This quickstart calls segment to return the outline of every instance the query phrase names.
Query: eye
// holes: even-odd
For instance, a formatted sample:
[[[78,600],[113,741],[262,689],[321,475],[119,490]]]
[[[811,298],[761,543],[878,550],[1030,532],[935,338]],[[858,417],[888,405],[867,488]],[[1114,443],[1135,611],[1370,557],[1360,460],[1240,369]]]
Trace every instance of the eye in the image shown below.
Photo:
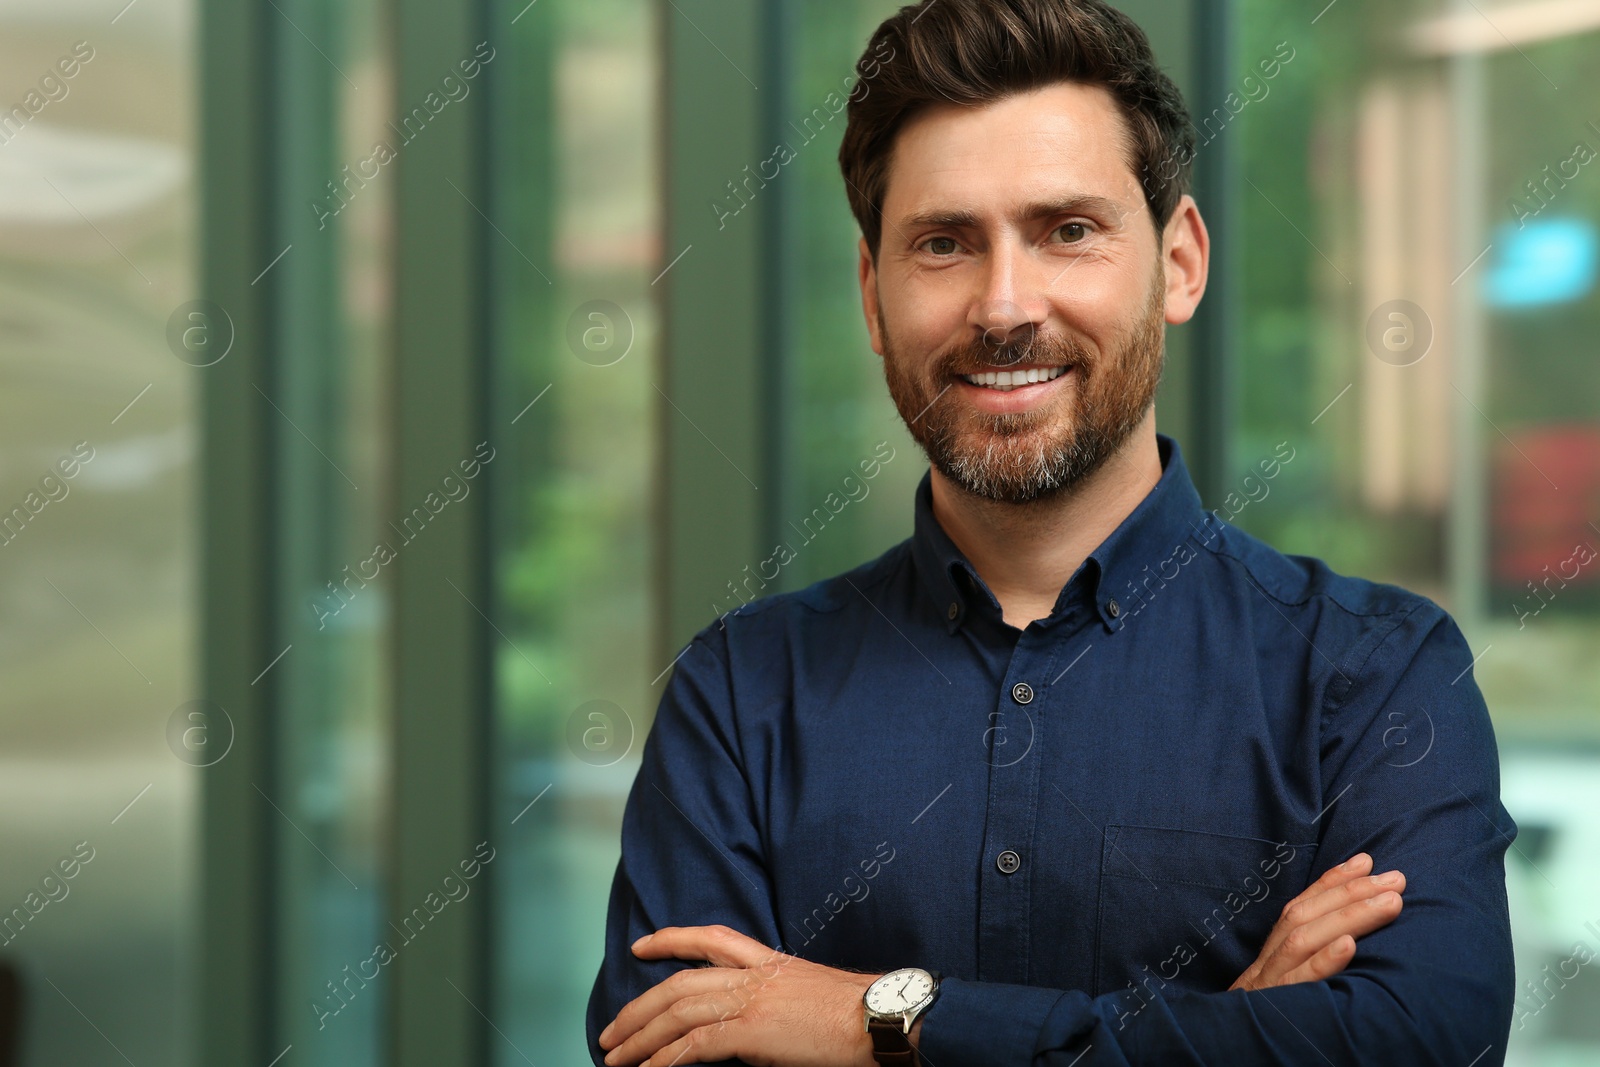
[[[1081,222],[1069,222],[1059,227],[1055,232],[1063,237],[1063,243],[1081,243],[1088,235],[1088,226]]]
[[[945,237],[934,237],[924,242],[923,247],[936,256],[946,256],[954,254],[960,246],[953,238]]]

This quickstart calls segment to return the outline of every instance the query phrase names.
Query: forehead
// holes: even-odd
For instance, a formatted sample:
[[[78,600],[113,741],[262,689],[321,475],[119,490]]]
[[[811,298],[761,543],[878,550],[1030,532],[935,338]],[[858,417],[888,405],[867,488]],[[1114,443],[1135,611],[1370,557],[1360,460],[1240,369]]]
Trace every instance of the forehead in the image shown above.
[[[939,103],[917,112],[898,132],[893,147],[883,208],[889,220],[940,209],[969,210],[985,217],[1004,212],[1007,206],[1064,194],[1105,197],[1134,210],[1143,202],[1142,192],[1129,162],[1130,131],[1114,98],[1104,87],[1063,82],[1008,96],[978,108]]]

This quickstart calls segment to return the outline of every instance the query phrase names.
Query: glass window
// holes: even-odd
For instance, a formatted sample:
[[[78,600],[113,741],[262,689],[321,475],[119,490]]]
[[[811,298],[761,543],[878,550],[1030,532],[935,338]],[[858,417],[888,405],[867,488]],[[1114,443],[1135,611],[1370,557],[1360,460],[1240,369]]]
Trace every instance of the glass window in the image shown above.
[[[24,1063],[189,1063],[191,928],[196,885],[193,839],[199,771],[183,760],[183,710],[195,698],[196,373],[166,343],[169,316],[195,292],[194,4],[182,0],[149,0],[132,9],[26,0],[5,5],[0,21],[0,673],[7,682],[0,722],[0,962],[21,980],[21,1056]]]
[[[1600,182],[1592,172],[1600,141],[1589,83],[1600,54],[1600,15],[1588,5],[1341,1],[1309,19],[1302,4],[1245,0],[1235,101],[1190,101],[1198,118],[1242,153],[1242,333],[1237,347],[1242,415],[1234,435],[1237,523],[1285,551],[1320,556],[1341,571],[1401,584],[1439,600],[1463,626],[1502,748],[1504,802],[1521,829],[1507,862],[1519,984],[1508,1063],[1588,1063],[1600,1048],[1600,986],[1582,953],[1600,954],[1600,911],[1593,906],[1595,740],[1600,726],[1600,428],[1600,371],[1587,351],[1600,317],[1595,291]],[[1296,456],[1270,484],[1248,475],[1282,441]],[[1435,722],[1420,707],[1404,738],[1424,758]]]
[[[651,283],[659,271],[654,130],[657,68],[654,5],[642,0],[525,0],[510,5],[502,22],[517,18],[498,65],[505,101],[494,134],[495,225],[505,234],[492,248],[497,307],[495,426],[512,426],[491,472],[500,501],[496,553],[499,641],[494,650],[500,733],[495,825],[511,827],[497,872],[497,1008],[490,1012],[505,1039],[491,1037],[496,1062],[587,1062],[583,1021],[591,985],[600,962],[609,885],[618,857],[621,810],[660,688],[654,688],[652,558],[656,319]]]
[[[267,406],[276,440],[277,642],[257,684],[273,686],[277,735],[273,781],[257,786],[274,836],[278,1008],[274,1052],[294,1046],[295,1063],[345,1066],[380,1063],[390,971],[373,952],[378,942],[404,943],[404,934],[390,931],[383,915],[388,836],[388,619],[392,582],[377,544],[400,545],[416,533],[388,490],[386,385],[394,168],[376,146],[399,143],[382,5],[374,0],[277,0],[264,15],[279,40],[275,90],[283,110],[274,216],[281,254],[257,283],[274,287],[279,358],[272,380],[256,384],[253,401]]]
[[[910,499],[927,464],[887,394],[880,357],[872,351],[866,331],[857,276],[859,229],[849,207],[838,157],[847,113],[834,114],[826,99],[858,92],[855,66],[876,26],[902,5],[891,0],[849,0],[841,4],[794,4],[796,31],[787,96],[789,122],[779,127],[794,157],[781,180],[795,216],[791,306],[804,312],[790,316],[795,333],[785,354],[794,388],[787,401],[789,482],[777,525],[793,557],[776,584],[789,590],[846,571],[875,556],[910,534]],[[845,489],[843,478],[861,474],[860,461],[893,456],[862,489]],[[823,504],[830,494],[850,502],[835,515]]]

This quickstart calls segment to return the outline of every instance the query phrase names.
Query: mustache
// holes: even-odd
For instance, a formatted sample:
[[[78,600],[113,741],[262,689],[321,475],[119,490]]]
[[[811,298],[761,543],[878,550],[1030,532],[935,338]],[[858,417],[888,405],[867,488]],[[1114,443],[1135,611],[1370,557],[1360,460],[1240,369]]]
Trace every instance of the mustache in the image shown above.
[[[991,370],[1003,370],[1023,363],[1068,367],[1085,365],[1090,361],[1087,348],[1075,339],[1048,334],[1035,334],[1025,338],[995,346],[982,338],[948,352],[938,360],[936,371],[943,376],[976,373]]]

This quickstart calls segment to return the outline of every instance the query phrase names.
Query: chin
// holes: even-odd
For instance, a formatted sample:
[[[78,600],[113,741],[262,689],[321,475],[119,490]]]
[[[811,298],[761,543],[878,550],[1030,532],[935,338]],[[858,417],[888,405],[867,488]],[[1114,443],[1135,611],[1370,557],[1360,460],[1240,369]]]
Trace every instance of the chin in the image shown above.
[[[1068,488],[1070,484],[1060,478],[1058,450],[1032,446],[1016,449],[1005,449],[1001,455],[994,449],[959,448],[941,456],[936,465],[947,480],[975,496],[1002,503],[1021,504],[1054,496]]]

